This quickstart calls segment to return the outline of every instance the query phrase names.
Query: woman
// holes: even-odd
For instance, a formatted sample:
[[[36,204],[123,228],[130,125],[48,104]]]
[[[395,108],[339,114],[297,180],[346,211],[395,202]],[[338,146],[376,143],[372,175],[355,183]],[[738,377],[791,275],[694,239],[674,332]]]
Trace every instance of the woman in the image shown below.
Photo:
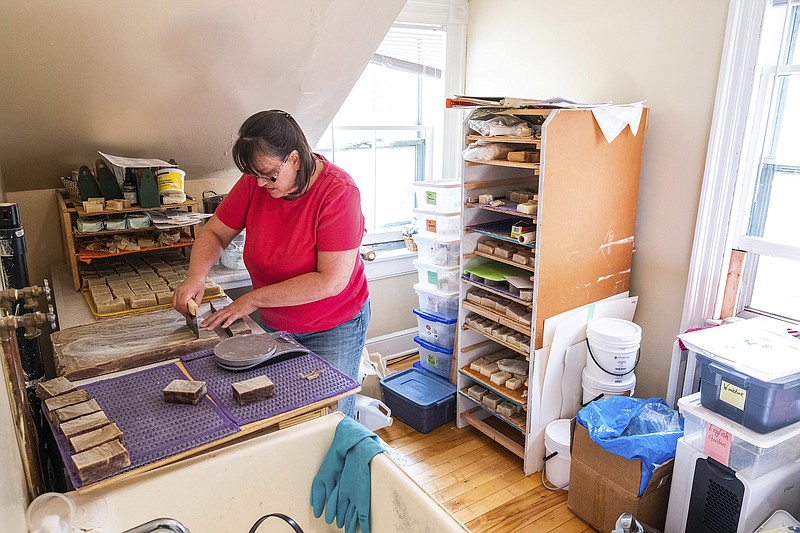
[[[370,315],[367,283],[358,249],[365,230],[359,192],[352,178],[343,170],[312,151],[300,127],[288,113],[278,110],[258,112],[244,122],[232,150],[234,162],[243,174],[200,232],[193,246],[187,279],[174,291],[173,307],[186,316],[188,299],[202,300],[206,275],[233,238],[246,229],[246,238],[243,258],[254,289],[204,320],[201,326],[209,330],[218,326],[227,327],[235,320],[258,310],[267,331],[286,330],[299,342],[356,380]],[[340,402],[342,412],[352,416],[354,396]]]

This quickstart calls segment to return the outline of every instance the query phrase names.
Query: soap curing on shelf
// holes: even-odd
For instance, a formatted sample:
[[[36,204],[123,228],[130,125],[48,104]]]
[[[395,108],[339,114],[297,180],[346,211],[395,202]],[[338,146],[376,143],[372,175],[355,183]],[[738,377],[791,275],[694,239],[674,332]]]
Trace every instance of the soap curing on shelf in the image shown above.
[[[457,357],[457,425],[475,427],[523,459],[523,471],[527,475],[542,469],[544,455],[544,428],[549,421],[540,417],[541,390],[547,363],[547,350],[543,348],[545,319],[628,290],[644,127],[635,136],[627,127],[612,143],[607,143],[590,109],[499,109],[477,108],[465,120],[461,252]],[[480,364],[488,355],[500,353],[524,362],[526,373],[512,376],[490,364]],[[480,121],[531,130],[531,135],[489,136]]]
[[[69,271],[76,291],[81,289],[83,282],[80,272],[79,263],[97,258],[111,258],[132,253],[152,252],[172,248],[179,248],[190,246],[193,241],[193,227],[161,231],[150,225],[149,220],[144,221],[145,211],[149,209],[140,207],[102,208],[98,211],[87,212],[82,203],[78,203],[65,189],[57,189],[56,194],[62,228],[62,242]],[[96,238],[100,242],[121,240],[124,236],[131,245],[123,244],[127,249],[114,249],[110,251],[98,245],[99,250],[93,252],[85,247]],[[187,197],[186,201],[178,204],[161,205],[160,209],[175,208],[192,212],[197,211],[198,205],[195,199]],[[107,229],[108,223],[92,225],[92,221],[100,221],[110,217],[117,224]]]

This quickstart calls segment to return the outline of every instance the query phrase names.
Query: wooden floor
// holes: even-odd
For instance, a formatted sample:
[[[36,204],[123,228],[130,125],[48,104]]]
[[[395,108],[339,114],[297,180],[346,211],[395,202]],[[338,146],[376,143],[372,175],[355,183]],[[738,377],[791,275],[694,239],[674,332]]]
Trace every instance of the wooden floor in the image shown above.
[[[397,451],[399,461],[411,476],[459,519],[472,532],[539,532],[567,533],[594,532],[595,530],[573,514],[567,507],[567,491],[550,491],[542,486],[540,473],[524,476],[522,470],[522,459],[470,426],[458,429],[454,423],[446,424],[426,434],[420,433],[395,418],[393,425],[375,432]],[[413,364],[414,358],[391,363],[389,371],[396,371]]]

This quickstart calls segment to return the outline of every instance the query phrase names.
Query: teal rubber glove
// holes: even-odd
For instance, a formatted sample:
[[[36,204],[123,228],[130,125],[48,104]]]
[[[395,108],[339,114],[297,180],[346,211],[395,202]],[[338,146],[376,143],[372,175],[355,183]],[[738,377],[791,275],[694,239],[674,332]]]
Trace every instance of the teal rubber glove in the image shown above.
[[[350,418],[344,418],[338,424],[329,450],[312,482],[311,495],[311,502],[315,517],[318,518],[322,515],[323,509],[331,494],[340,480],[345,461],[345,457],[350,449],[361,441],[376,436],[362,425]],[[336,507],[334,498],[333,512]],[[328,523],[332,522],[331,518]]]
[[[370,533],[369,519],[371,502],[371,486],[370,463],[375,456],[384,450],[376,439],[365,439],[356,444],[347,454],[338,489],[335,502],[330,499],[327,504],[329,509],[335,504],[336,511],[337,527],[345,527],[345,533],[355,533],[359,524],[363,533]]]

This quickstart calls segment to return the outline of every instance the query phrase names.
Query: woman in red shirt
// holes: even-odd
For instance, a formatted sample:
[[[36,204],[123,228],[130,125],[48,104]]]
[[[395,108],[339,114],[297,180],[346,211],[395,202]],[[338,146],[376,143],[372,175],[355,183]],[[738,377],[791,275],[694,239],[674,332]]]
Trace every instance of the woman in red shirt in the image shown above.
[[[228,245],[243,230],[247,230],[243,258],[252,281],[253,290],[206,319],[203,328],[227,327],[235,320],[258,310],[266,330],[286,330],[299,342],[328,361],[335,367],[356,379],[370,314],[367,283],[359,250],[365,230],[359,192],[352,178],[343,170],[312,151],[300,127],[288,113],[278,110],[258,112],[243,123],[232,151],[233,159],[243,174],[199,233],[193,246],[187,279],[174,291],[173,307],[186,315],[188,299],[202,300],[207,274]],[[341,403],[341,410],[351,416],[353,400],[352,396]]]

